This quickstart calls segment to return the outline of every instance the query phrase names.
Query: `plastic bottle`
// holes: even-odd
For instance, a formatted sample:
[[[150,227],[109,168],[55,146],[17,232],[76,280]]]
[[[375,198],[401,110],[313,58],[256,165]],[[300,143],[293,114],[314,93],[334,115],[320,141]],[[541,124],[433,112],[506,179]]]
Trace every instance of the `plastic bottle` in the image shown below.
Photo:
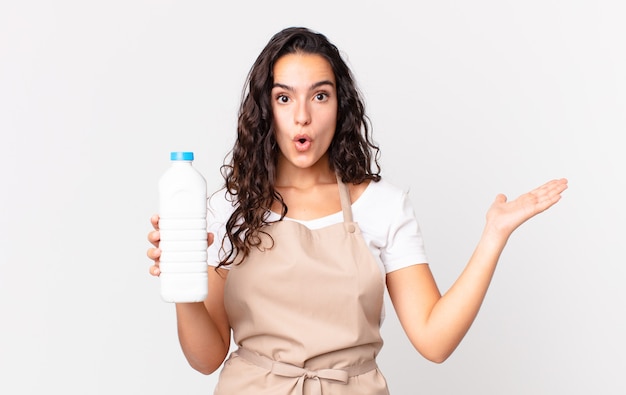
[[[161,249],[160,266],[161,297],[166,302],[182,303],[204,301],[208,292],[207,259],[207,187],[206,180],[192,165],[194,158],[193,152],[170,152],[171,166],[161,177],[158,184],[159,194],[159,217],[160,241],[159,248]]]

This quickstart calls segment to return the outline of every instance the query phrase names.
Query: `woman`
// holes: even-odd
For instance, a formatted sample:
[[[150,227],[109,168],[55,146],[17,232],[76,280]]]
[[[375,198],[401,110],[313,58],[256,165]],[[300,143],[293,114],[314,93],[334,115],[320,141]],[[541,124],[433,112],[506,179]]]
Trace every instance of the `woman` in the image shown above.
[[[477,315],[500,255],[510,235],[522,223],[556,203],[567,186],[565,179],[551,181],[509,203],[504,195],[498,195],[487,213],[485,228],[467,266],[450,289],[442,297],[429,269],[418,224],[406,193],[381,179],[377,160],[378,148],[372,141],[368,119],[350,71],[335,46],[322,35],[303,28],[288,28],[275,35],[259,55],[249,74],[239,116],[238,135],[229,164],[224,166],[225,194],[215,194],[210,201],[214,220],[209,229],[210,256],[209,295],[204,303],[176,304],[179,339],[184,353],[192,367],[208,375],[224,363],[215,394],[388,394],[386,383],[374,362],[382,344],[379,328],[383,315],[383,293],[385,282],[396,313],[410,341],[426,359],[442,363],[458,345]],[[150,273],[159,276],[158,216],[154,216],[148,255],[155,262]],[[238,348],[224,364],[230,345],[231,329]]]

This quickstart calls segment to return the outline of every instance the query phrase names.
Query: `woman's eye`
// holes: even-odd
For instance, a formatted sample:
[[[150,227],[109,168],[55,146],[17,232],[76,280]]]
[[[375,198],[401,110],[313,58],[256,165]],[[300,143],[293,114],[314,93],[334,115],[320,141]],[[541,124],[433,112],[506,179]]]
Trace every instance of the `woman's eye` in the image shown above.
[[[283,95],[279,95],[277,98],[277,100],[281,103],[285,103],[289,102],[289,98],[287,96]]]
[[[314,97],[319,101],[323,101],[327,98],[327,94],[325,93],[319,93]]]

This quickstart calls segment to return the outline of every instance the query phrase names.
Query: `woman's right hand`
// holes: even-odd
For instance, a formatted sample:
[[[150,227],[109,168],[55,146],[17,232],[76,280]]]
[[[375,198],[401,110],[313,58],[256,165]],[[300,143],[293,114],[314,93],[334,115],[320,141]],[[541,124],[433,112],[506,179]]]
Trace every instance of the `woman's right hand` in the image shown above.
[[[159,259],[161,254],[161,250],[159,248],[160,237],[159,226],[159,215],[155,214],[149,219],[154,229],[148,233],[148,239],[154,247],[149,248],[147,252],[147,256],[155,262],[149,269],[150,274],[154,276],[159,276],[160,274]]]
[[[160,261],[161,251],[159,247],[160,240],[159,221],[160,217],[157,213],[150,218],[150,221],[154,229],[148,233],[148,239],[153,246],[147,250],[147,255],[154,263],[149,269],[150,274],[157,277],[161,274],[159,265]],[[214,238],[213,233],[207,233],[207,240],[209,247],[213,242]]]

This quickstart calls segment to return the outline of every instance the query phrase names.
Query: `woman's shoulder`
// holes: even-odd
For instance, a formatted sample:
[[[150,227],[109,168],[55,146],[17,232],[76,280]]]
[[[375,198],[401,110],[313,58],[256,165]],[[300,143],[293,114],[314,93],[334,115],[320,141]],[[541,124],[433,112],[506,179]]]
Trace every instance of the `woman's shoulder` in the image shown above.
[[[408,193],[408,189],[402,187],[382,177],[379,181],[371,181],[359,198],[355,203],[371,206],[375,206],[379,207],[398,204],[400,202],[405,198]]]
[[[377,182],[371,181],[361,196],[353,203],[352,207],[355,220],[359,222],[368,232],[382,232],[383,235],[393,224],[414,212],[410,198],[408,195],[408,189],[402,187],[383,178]]]

